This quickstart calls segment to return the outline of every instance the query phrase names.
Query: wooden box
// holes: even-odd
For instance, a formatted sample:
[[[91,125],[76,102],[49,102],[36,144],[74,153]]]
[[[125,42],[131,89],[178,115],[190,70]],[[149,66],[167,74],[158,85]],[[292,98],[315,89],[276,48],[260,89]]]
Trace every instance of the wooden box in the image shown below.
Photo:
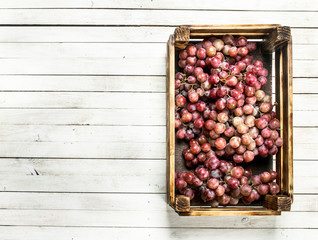
[[[167,194],[168,202],[175,210],[179,215],[188,216],[250,215],[280,215],[281,211],[290,211],[291,204],[293,199],[293,135],[292,98],[293,94],[292,89],[292,39],[289,27],[278,25],[197,25],[193,26],[183,26],[176,28],[174,34],[170,36],[167,46]],[[280,195],[267,195],[256,205],[211,208],[203,203],[191,203],[188,197],[181,195],[176,195],[175,188],[175,170],[183,171],[184,165],[181,153],[184,145],[175,139],[175,108],[175,72],[178,67],[176,63],[178,52],[186,47],[189,42],[194,42],[213,35],[216,36],[226,34],[231,34],[237,36],[242,35],[250,39],[257,39],[259,52],[256,54],[263,60],[264,64],[269,71],[268,80],[272,78],[271,68],[275,76],[274,81],[275,92],[277,117],[281,121],[280,134],[283,139],[283,145],[276,156],[276,170],[278,174],[277,182],[281,189]],[[271,167],[274,161],[269,157],[261,165],[255,160],[249,164],[256,164],[252,168],[256,169],[256,173],[262,169]],[[268,93],[272,93],[272,82],[269,81],[265,90]]]

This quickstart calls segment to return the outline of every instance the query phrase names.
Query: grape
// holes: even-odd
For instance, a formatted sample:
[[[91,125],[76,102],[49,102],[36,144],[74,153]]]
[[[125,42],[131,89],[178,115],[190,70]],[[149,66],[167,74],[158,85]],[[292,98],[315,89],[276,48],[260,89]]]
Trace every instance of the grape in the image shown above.
[[[187,54],[190,56],[195,56],[197,51],[196,47],[192,45],[189,45],[186,49]]]
[[[241,138],[236,136],[235,136],[231,138],[229,143],[232,148],[238,148],[240,146],[241,142]]]
[[[201,101],[196,103],[196,107],[197,111],[202,112],[206,110],[206,103]]]
[[[192,184],[193,179],[194,175],[193,173],[189,172],[188,172],[184,175],[184,179],[188,184]]]
[[[235,154],[233,157],[233,161],[236,163],[242,163],[244,160],[243,155]]]
[[[218,197],[218,200],[221,205],[228,205],[230,202],[230,196],[226,194],[221,195],[223,196]]]
[[[230,45],[234,45],[234,37],[232,35],[228,34],[227,34],[223,36],[222,39],[225,44]]]
[[[184,190],[184,195],[190,198],[191,201],[195,196],[195,193],[194,192],[191,188],[188,188]]]
[[[244,184],[246,185],[242,185],[240,188],[240,191],[242,195],[243,196],[245,196],[246,197],[251,195],[252,191],[252,187],[250,185]]]
[[[188,76],[189,75],[194,71],[194,67],[193,66],[188,64],[189,65],[185,65],[186,66],[182,67],[183,65],[181,67],[180,64],[179,65],[182,69],[183,67],[184,69],[184,74],[185,72]]]
[[[232,47],[230,47],[228,51],[228,53],[231,57],[235,57],[238,53],[238,49],[234,46]]]
[[[260,111],[264,113],[266,113],[270,111],[271,111],[272,107],[272,104],[268,102],[264,102],[260,104]],[[264,98],[265,100],[266,95]]]
[[[252,128],[255,124],[255,117],[251,115],[248,115],[245,119],[245,123],[244,121],[245,125],[246,125],[250,128]]]
[[[225,151],[225,155],[226,154],[229,156],[233,155],[234,153],[235,155],[235,149],[233,148],[228,144],[227,144],[224,150]]]
[[[261,195],[266,195],[269,191],[269,185],[267,184],[260,184],[257,188],[258,193]]]
[[[241,197],[241,192],[239,187],[237,188],[232,190],[230,194],[232,196],[230,197],[237,198]]]
[[[231,171],[231,176],[235,178],[240,178],[242,177],[244,172],[243,168],[239,167],[234,167]]]
[[[206,50],[203,48],[199,48],[201,49],[198,49],[196,54],[199,59],[205,59],[206,57]]]
[[[254,160],[254,153],[251,151],[246,151],[245,153],[244,151],[243,158],[245,162],[249,162]]]
[[[227,137],[232,137],[234,135],[235,131],[235,129],[231,126],[230,126],[226,128],[224,132],[224,135]]]
[[[231,197],[230,200],[229,205],[235,205],[233,206],[238,205],[239,201],[239,200],[240,199],[236,198]]]
[[[278,137],[275,143],[276,146],[278,147],[282,146],[283,142],[283,140],[279,137]]]
[[[211,149],[211,145],[208,143],[204,143],[203,145],[202,143],[201,150],[204,152],[209,152]]]
[[[192,119],[192,114],[188,112],[188,113],[183,114],[181,119],[182,119],[183,122],[190,122]]]
[[[211,178],[221,178],[223,174],[222,173],[219,169],[214,169],[216,170],[211,170],[210,175]]]
[[[177,96],[176,99],[176,105],[179,107],[181,107],[185,106],[186,102],[186,98],[185,97],[180,95],[181,96]]]
[[[271,139],[265,139],[265,143],[264,141],[265,146],[269,149],[273,147],[274,145],[274,141]]]
[[[242,144],[247,145],[249,145],[252,141],[253,140],[249,133],[245,133],[247,134],[243,134],[241,137],[241,140]]]
[[[209,175],[208,171],[207,169],[202,167],[203,168],[199,168],[197,172],[197,175],[200,180],[202,180],[202,181],[207,179]]]
[[[224,46],[224,42],[220,39],[215,39],[217,40],[213,41],[213,46],[215,47],[217,51],[221,51],[222,50]]]
[[[233,87],[236,86],[237,82],[238,84],[238,80],[235,76],[231,76],[227,78],[226,82],[227,86]]]
[[[244,174],[242,174],[248,178],[248,179],[251,178],[252,174],[252,173],[251,169],[247,168],[244,169]]]
[[[217,208],[219,206],[219,202],[216,200],[212,200],[211,203],[211,207],[213,208]]]
[[[278,184],[274,182],[270,182],[272,183],[269,183],[269,190],[271,194],[275,195],[279,193],[280,192],[280,188]]]
[[[215,147],[220,150],[224,149],[226,145],[226,140],[223,138],[217,138],[215,143]]]
[[[267,95],[262,88],[267,82],[268,70],[264,68],[262,61],[258,60],[253,61],[253,56],[249,52],[255,51],[257,46],[256,42],[248,42],[244,36],[240,36],[235,39],[232,35],[224,35],[219,39],[213,36],[195,44],[189,44],[186,49],[179,52],[178,66],[183,70],[175,74],[175,124],[176,138],[188,141],[188,147],[182,151],[186,167],[195,169],[194,174],[190,171],[177,174],[175,178],[177,191],[193,199],[198,190],[203,201],[211,201],[211,206],[215,207],[219,205],[237,205],[240,201],[247,204],[259,199],[261,195],[279,193],[279,186],[274,182],[277,177],[276,171],[265,172],[253,176],[251,171],[235,165],[257,160],[256,156],[265,157],[276,154],[283,143],[279,133],[280,122],[276,117],[276,113],[272,110],[271,95]],[[228,161],[219,160],[220,156]]]
[[[232,119],[232,123],[234,127],[238,127],[240,125],[244,123],[244,120],[240,117],[235,117]]]
[[[268,152],[268,150],[265,145],[261,145],[258,149],[260,155],[264,155],[265,156]]]
[[[187,187],[187,185],[186,181],[181,178],[179,178],[177,179],[175,184],[177,189],[181,190]]]
[[[201,147],[197,144],[193,144],[190,148],[191,153],[193,154],[197,154],[201,151]]]
[[[255,75],[256,74],[251,73],[253,72],[248,72],[245,77],[246,84],[250,86],[252,86],[256,83],[257,79]]]
[[[247,42],[247,39],[243,36],[241,36],[237,39],[236,44],[236,45],[242,47],[242,46],[246,46]]]
[[[256,186],[261,184],[262,183],[261,178],[259,175],[255,175],[251,177],[251,180],[252,184]]]
[[[266,127],[267,128],[264,128],[261,132],[262,137],[265,138],[269,138],[271,136],[271,132],[270,128]]]
[[[192,181],[192,185],[196,187],[198,187],[202,186],[203,182],[196,176],[194,176]]]
[[[246,150],[246,146],[244,145],[240,145],[239,147],[235,149],[236,153],[239,154],[243,154]]]
[[[214,190],[218,188],[219,184],[219,180],[215,178],[211,178],[207,181],[207,185],[209,188]]]
[[[259,118],[260,119],[256,119],[255,124],[257,128],[262,129],[266,128],[268,124],[268,123],[265,119]]]
[[[201,117],[200,113],[196,111],[192,112],[192,121],[194,121],[199,118]]]
[[[226,161],[222,160],[221,159],[219,166],[220,171],[222,171],[224,173],[228,171],[228,165]]]
[[[184,156],[185,160],[187,161],[191,161],[195,158],[194,157],[193,153],[189,152],[187,152]]]
[[[183,129],[179,129],[176,134],[177,138],[180,139],[184,139],[185,137],[186,131]]]
[[[218,114],[217,119],[220,123],[224,123],[228,121],[228,115],[226,113],[222,112]]]
[[[228,179],[227,182],[228,186],[232,189],[234,189],[238,187],[239,187],[239,180],[235,178],[232,177]]]
[[[224,186],[220,185],[215,189],[215,193],[217,197],[218,196],[219,197],[224,195],[225,191],[225,190]]]
[[[220,165],[220,161],[215,157],[212,157],[205,161],[205,164],[204,164],[206,168],[213,170],[217,169],[219,166]]]
[[[271,174],[268,172],[264,172],[260,174],[261,181],[264,183],[267,183],[271,181]]]
[[[224,133],[225,129],[226,129],[226,125],[222,123],[216,123],[214,130],[217,134],[221,134]]]
[[[273,131],[272,132],[270,138],[270,139],[274,140],[274,141],[278,139],[279,135],[279,133],[275,130]]]
[[[276,145],[273,146],[273,147],[269,149],[268,153],[271,155],[276,155],[278,151],[278,149]]]
[[[248,126],[244,124],[241,124],[237,126],[237,131],[242,134],[244,134],[248,132],[249,130]]]

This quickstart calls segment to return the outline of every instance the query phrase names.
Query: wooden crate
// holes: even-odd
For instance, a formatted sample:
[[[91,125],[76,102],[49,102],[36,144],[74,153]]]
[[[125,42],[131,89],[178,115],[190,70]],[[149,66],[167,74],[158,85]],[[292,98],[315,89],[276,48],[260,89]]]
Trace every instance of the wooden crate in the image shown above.
[[[183,26],[176,28],[174,34],[170,36],[167,45],[167,197],[168,202],[175,210],[179,215],[188,216],[253,215],[280,215],[282,211],[290,211],[291,204],[293,199],[293,119],[292,113],[293,109],[292,104],[292,39],[289,27],[278,25],[196,25],[192,26]],[[259,48],[265,64],[269,71],[268,79],[271,79],[271,70],[274,51],[275,55],[275,62],[274,66],[275,76],[276,101],[278,104],[276,108],[277,116],[281,123],[280,134],[283,139],[283,145],[276,156],[276,170],[278,174],[277,182],[281,189],[280,195],[267,195],[263,197],[261,203],[257,206],[244,206],[211,208],[210,206],[200,205],[192,206],[188,197],[181,195],[176,195],[175,190],[175,170],[183,164],[180,160],[181,151],[182,144],[176,143],[175,134],[174,112],[175,100],[175,71],[177,67],[176,58],[178,50],[184,49],[188,43],[208,37],[212,35],[216,36],[225,34],[242,35],[251,39],[260,39]],[[274,162],[272,158],[267,160],[267,167]],[[266,92],[271,93],[271,85],[269,82]]]

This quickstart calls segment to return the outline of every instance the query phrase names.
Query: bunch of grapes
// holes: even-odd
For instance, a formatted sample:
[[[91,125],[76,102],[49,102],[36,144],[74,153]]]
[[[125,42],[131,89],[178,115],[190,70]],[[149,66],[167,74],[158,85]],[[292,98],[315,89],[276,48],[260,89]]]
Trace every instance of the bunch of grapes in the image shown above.
[[[239,205],[240,200],[246,205],[251,204],[254,200],[259,200],[261,195],[265,195],[269,193],[274,195],[280,192],[279,185],[275,182],[278,174],[274,171],[264,172],[258,175],[252,175],[252,171],[250,169],[239,166],[235,166],[235,163],[222,160],[219,160],[216,156],[212,156],[204,165],[197,167],[193,173],[189,171],[187,172],[176,173],[176,187],[179,191],[181,193],[188,197],[192,200],[195,196],[195,194],[198,194],[204,202],[210,201],[211,207],[217,207],[220,205]]]
[[[182,150],[188,168],[196,167],[206,169],[208,177],[214,169],[207,167],[216,159],[221,158],[239,164],[243,162],[252,162],[256,155],[265,158],[269,155],[276,155],[282,142],[278,132],[280,123],[273,108],[276,105],[271,103],[271,96],[261,89],[267,84],[268,71],[263,66],[263,62],[259,60],[253,60],[252,52],[256,50],[257,46],[255,42],[248,42],[246,38],[242,36],[235,38],[231,35],[225,35],[220,39],[212,37],[194,45],[190,44],[179,53],[178,65],[184,72],[177,72],[175,78],[175,117],[176,137],[189,142],[189,148]]]

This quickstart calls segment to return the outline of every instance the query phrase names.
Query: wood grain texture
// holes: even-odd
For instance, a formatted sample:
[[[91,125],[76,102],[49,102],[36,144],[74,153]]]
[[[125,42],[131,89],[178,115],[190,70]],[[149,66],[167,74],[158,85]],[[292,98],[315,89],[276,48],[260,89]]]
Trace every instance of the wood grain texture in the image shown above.
[[[231,10],[235,9],[242,10],[281,10],[288,11],[292,10],[313,11],[317,10],[317,1],[305,1],[301,3],[295,1],[289,2],[278,2],[271,0],[266,3],[257,3],[254,1],[247,1],[246,5],[242,6],[242,5],[233,0],[228,1],[226,5],[220,0],[215,1],[213,7],[204,0],[198,0],[195,5],[190,1],[185,1],[179,0],[171,2],[168,0],[157,0],[149,1],[145,0],[125,1],[115,0],[111,2],[100,0],[96,0],[92,1],[88,0],[66,1],[58,0],[48,0],[40,3],[34,0],[29,0],[25,1],[21,0],[13,0],[9,2],[3,1],[0,2],[0,8],[39,8],[43,9],[48,8],[109,8],[118,8],[155,9],[197,9],[220,10],[226,9]]]
[[[105,25],[109,26],[124,25],[132,25],[145,26],[149,25],[164,26],[177,26],[191,23],[193,25],[226,24],[234,24],[232,19],[236,19],[235,24],[278,24],[294,27],[311,27],[315,28],[318,26],[317,22],[318,18],[316,12],[306,12],[306,14],[300,11],[283,12],[277,11],[213,11],[215,12],[198,10],[187,11],[187,18],[185,22],[184,15],[178,10],[168,10],[163,12],[162,10],[142,10],[136,9],[132,10],[128,9],[102,9],[98,10],[92,9],[47,9],[44,11],[40,9],[0,9],[0,23],[3,25],[76,25]],[[231,14],[231,18],[224,18],[226,14]]]
[[[113,43],[140,42],[151,42],[158,43],[156,42],[165,43],[167,40],[167,36],[173,33],[175,27],[164,26],[166,27],[154,26],[149,27],[145,26],[124,26],[120,27],[104,26],[39,26],[41,27],[33,26],[2,26],[0,29],[0,41],[3,43],[12,43],[16,42],[23,43],[45,43],[60,42],[69,43],[98,43],[109,42]],[[318,36],[318,29],[292,28],[293,44],[296,45],[318,45],[315,40]]]
[[[225,4],[221,1],[209,2],[200,0],[194,4],[190,1],[144,0],[125,1],[83,0],[72,1],[50,0],[45,1],[23,0],[0,1],[0,103],[0,142],[0,239],[20,240],[65,239],[122,239],[128,236],[132,239],[209,239],[231,239],[242,235],[247,239],[315,239],[318,227],[315,220],[318,216],[317,194],[317,165],[318,147],[314,140],[318,123],[318,111],[316,101],[318,91],[316,66],[317,56],[315,49],[318,44],[317,11],[316,1],[276,1],[239,3],[231,0]],[[220,217],[214,218],[180,217],[167,206],[165,199],[165,121],[166,117],[165,82],[165,42],[178,24],[233,24],[233,18],[238,23],[277,23],[292,26],[294,62],[294,104],[295,194],[291,212],[275,217]],[[121,140],[128,141],[130,136],[130,143],[119,144]],[[36,142],[38,133],[43,142]]]
[[[112,236],[112,239],[117,240],[123,239],[128,235],[133,239],[151,239],[160,240],[163,238],[168,240],[177,239],[191,240],[195,237],[204,240],[210,240],[212,234],[214,239],[220,240],[234,236],[244,235],[246,240],[255,240],[255,236],[257,236],[257,240],[265,240],[269,238],[274,239],[280,239],[297,240],[301,238],[313,238],[317,235],[318,229],[234,229],[229,230],[223,229],[199,228],[193,228],[189,229],[185,228],[134,228],[112,228],[102,227],[98,228],[94,227],[63,227],[49,227],[11,226],[2,226],[0,229],[4,239],[12,239],[13,235],[15,240],[28,240],[31,238],[35,240],[41,240],[44,238],[48,240],[54,240],[56,239],[67,240],[71,239],[86,240],[93,237],[97,240],[104,240],[106,236]]]
[[[5,191],[52,192],[125,192],[131,193],[136,191],[152,193],[165,193],[166,182],[165,181],[166,171],[165,173],[166,165],[164,160],[156,160],[148,158],[141,159],[131,158],[116,159],[116,157],[108,159],[86,159],[76,158],[72,159],[54,158],[54,159],[44,156],[41,158],[19,158],[15,159],[9,158],[1,158],[0,165],[2,179],[0,181],[0,189]],[[317,176],[315,170],[318,166],[317,161],[300,160],[295,162],[295,194],[318,194]],[[123,164],[128,168],[121,170]],[[139,156],[146,155],[146,153],[139,153]],[[115,173],[121,171],[121,176]],[[75,167],[78,171],[73,171]],[[10,174],[14,171],[14,175]],[[125,182],[125,184],[120,183]]]

